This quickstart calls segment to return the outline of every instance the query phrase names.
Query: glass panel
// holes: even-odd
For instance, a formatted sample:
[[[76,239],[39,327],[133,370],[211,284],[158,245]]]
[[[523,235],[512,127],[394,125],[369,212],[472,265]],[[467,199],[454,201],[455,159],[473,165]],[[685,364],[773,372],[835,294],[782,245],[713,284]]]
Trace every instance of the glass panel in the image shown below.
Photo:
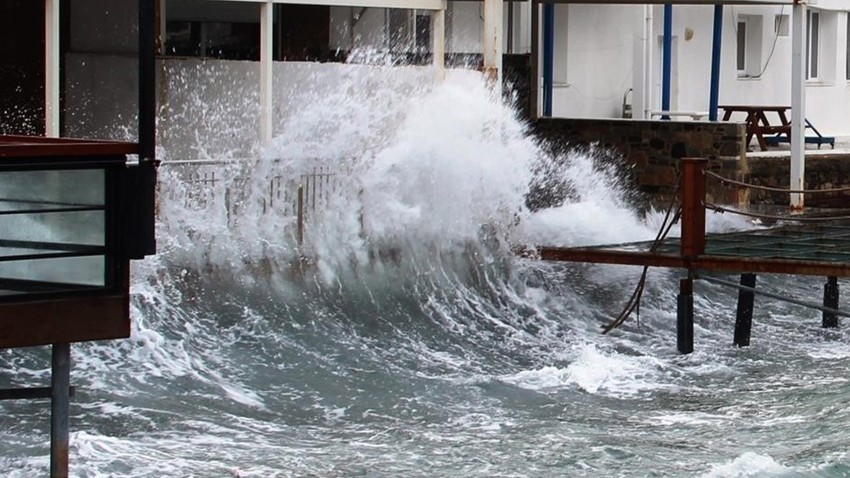
[[[810,32],[811,38],[810,65],[810,78],[818,78],[819,34],[819,14],[812,11],[811,18]]]
[[[105,258],[101,255],[91,257],[72,257],[48,259],[38,259],[7,262],[0,262],[0,285],[4,281],[14,280],[33,281],[55,284],[65,284],[73,286],[105,286],[104,267]],[[15,289],[11,285],[8,289]],[[4,289],[0,286],[0,290]]]
[[[48,292],[84,286],[105,286],[106,252],[105,170],[54,170],[50,171],[17,171],[0,173],[0,295],[33,292]]]

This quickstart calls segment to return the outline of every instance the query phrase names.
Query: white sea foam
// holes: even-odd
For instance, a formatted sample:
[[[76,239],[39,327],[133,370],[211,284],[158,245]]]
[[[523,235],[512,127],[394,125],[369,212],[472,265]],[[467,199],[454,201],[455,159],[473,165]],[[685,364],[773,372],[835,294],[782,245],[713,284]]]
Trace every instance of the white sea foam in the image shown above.
[[[761,477],[780,476],[788,472],[789,469],[778,463],[771,457],[767,455],[763,455],[753,452],[746,452],[736,458],[731,462],[721,465],[716,466],[710,471],[702,476],[702,478],[752,478]]]
[[[645,391],[656,389],[665,386],[658,382],[659,369],[664,365],[655,358],[649,357],[627,356],[613,352],[609,353],[601,352],[593,343],[580,346],[574,359],[567,367],[548,366],[538,369],[524,371],[500,378],[506,382],[524,388],[546,392],[576,386],[587,393],[613,396],[623,398],[634,397]]]

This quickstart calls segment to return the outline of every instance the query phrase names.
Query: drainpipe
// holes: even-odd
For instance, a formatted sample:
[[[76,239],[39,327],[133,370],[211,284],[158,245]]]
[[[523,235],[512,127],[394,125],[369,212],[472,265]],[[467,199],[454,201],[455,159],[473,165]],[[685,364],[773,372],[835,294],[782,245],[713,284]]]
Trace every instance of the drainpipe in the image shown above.
[[[709,121],[717,121],[719,98],[719,86],[721,59],[721,43],[722,33],[723,7],[720,3],[714,6],[714,21],[713,36],[712,53],[710,95],[709,116]]]
[[[553,101],[554,79],[554,52],[555,8],[554,4],[546,3],[543,8],[543,67],[543,117],[552,117]]]
[[[661,109],[664,111],[670,111],[671,80],[672,58],[672,4],[664,4],[664,20],[662,63],[662,102]],[[661,119],[670,120],[669,116],[664,115]]]
[[[645,16],[644,55],[644,68],[643,75],[644,79],[643,104],[643,119],[651,119],[652,104],[653,82],[653,69],[652,64],[653,60],[654,36],[654,28],[653,5],[644,5]]]

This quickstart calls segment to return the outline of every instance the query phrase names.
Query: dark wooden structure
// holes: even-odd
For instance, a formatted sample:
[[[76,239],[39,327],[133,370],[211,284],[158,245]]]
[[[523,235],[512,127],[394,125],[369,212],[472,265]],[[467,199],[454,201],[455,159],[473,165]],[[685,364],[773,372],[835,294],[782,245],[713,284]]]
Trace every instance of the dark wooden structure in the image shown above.
[[[49,398],[51,402],[50,477],[69,477],[69,405],[73,392],[70,382],[71,357],[69,348],[73,342],[123,338],[130,336],[129,297],[129,262],[155,253],[155,205],[156,183],[155,132],[156,110],[155,80],[156,20],[154,0],[138,0],[139,78],[138,103],[138,143],[27,136],[0,136],[0,319],[0,348],[52,345],[51,386],[0,390],[0,400]],[[7,102],[23,101],[16,92],[6,92],[3,99]],[[23,3],[16,1],[13,11]],[[50,61],[60,61],[54,54]]]
[[[6,348],[129,337],[129,314],[128,253],[126,246],[125,210],[131,190],[126,189],[127,155],[138,154],[138,144],[83,140],[8,136],[0,136],[0,348]]]
[[[681,238],[649,242],[585,247],[556,247],[540,246],[524,250],[522,254],[544,260],[629,265],[652,267],[679,268],[687,271],[687,276],[681,280],[678,307],[678,349],[683,353],[693,352],[693,280],[701,279],[737,287],[741,292],[735,338],[736,345],[749,345],[752,310],[752,293],[761,293],[755,289],[755,273],[765,273],[824,276],[828,278],[825,288],[823,306],[802,303],[824,311],[823,327],[837,327],[836,315],[849,315],[838,310],[838,292],[837,277],[850,277],[850,223],[843,221],[822,222],[817,225],[797,225],[727,234],[705,235],[705,213],[707,207],[714,207],[706,202],[706,159],[683,159],[682,164],[681,207]],[[711,272],[734,273],[742,274],[741,285],[729,284],[710,277]]]

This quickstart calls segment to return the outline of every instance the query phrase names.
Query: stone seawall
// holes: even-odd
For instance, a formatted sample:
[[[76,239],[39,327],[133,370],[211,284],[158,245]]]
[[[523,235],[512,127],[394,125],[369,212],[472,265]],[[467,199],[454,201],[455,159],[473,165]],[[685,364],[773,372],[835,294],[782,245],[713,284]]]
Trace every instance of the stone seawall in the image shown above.
[[[709,168],[718,174],[740,181],[745,179],[747,172],[747,161],[744,145],[744,124],[727,122],[644,120],[618,119],[584,119],[542,118],[532,124],[532,132],[554,153],[561,153],[571,149],[590,149],[609,151],[613,153],[600,155],[603,161],[621,161],[626,181],[650,201],[666,200],[675,190],[675,185],[679,170],[679,159],[687,157],[700,157],[709,159]],[[708,193],[711,201],[728,204],[739,204],[747,201],[746,191],[709,184]]]
[[[805,162],[805,175],[806,189],[820,190],[850,188],[850,153],[846,152],[808,155]],[[775,157],[751,157],[747,160],[749,171],[744,180],[748,183],[775,188],[788,189],[790,180],[790,156],[777,156]],[[805,196],[805,205],[809,207],[822,207],[845,208],[850,207],[850,193],[844,192],[812,194]],[[784,193],[752,189],[749,194],[750,204],[766,204],[785,205],[789,203],[788,195]]]

